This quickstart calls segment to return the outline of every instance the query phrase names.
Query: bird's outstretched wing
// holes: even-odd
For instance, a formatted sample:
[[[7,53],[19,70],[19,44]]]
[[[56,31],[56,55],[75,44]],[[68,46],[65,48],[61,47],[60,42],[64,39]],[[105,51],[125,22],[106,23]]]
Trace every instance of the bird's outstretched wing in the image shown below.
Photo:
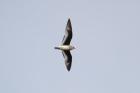
[[[72,63],[72,56],[70,52],[71,51],[62,51],[63,57],[64,55],[65,63],[66,67],[68,71],[70,71]]]
[[[69,45],[72,38],[72,28],[70,19],[69,18],[66,26],[65,33],[65,34],[62,41],[62,45]]]

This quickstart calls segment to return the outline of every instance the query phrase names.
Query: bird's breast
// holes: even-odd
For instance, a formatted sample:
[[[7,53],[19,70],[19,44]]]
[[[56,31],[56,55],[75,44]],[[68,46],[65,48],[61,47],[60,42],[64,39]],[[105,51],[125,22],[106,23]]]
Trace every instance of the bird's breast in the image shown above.
[[[59,46],[61,50],[71,50],[70,47],[71,46],[66,45],[62,45],[60,46]]]

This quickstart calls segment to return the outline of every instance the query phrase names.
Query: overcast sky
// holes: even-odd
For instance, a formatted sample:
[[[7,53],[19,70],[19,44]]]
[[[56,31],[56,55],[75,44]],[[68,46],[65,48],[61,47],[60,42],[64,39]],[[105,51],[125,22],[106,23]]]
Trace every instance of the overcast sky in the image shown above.
[[[140,93],[140,0],[68,0],[4,0],[0,0],[0,93]],[[62,55],[61,51],[55,50],[54,47],[60,44],[62,40],[64,33],[66,24],[69,17],[70,17],[72,23],[73,31],[73,38],[71,44],[77,48],[72,51],[73,59],[72,67],[70,72],[67,71],[64,63],[64,59]]]

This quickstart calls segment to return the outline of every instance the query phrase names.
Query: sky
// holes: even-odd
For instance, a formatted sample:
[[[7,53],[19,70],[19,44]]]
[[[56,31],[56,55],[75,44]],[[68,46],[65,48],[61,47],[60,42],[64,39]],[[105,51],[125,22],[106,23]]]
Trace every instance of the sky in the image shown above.
[[[0,93],[140,93],[140,11],[140,0],[68,0],[70,1],[64,0],[0,0]],[[71,44],[77,48],[72,51],[73,61],[71,70],[69,73],[66,69],[61,51],[55,50],[54,47],[60,45],[64,34],[66,24],[69,17],[72,23],[73,31],[73,38]]]

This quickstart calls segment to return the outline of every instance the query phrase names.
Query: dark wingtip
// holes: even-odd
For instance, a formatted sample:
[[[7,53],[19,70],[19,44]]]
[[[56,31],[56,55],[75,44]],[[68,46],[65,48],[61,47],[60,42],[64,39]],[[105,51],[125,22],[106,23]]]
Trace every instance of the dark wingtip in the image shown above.
[[[72,29],[71,22],[70,18],[69,17],[67,24],[67,26],[71,29]]]
[[[71,21],[69,17],[68,19],[68,23],[71,23]]]
[[[67,68],[67,71],[70,72],[70,69]]]
[[[71,68],[71,63],[70,65],[66,65],[67,71],[69,72]]]

